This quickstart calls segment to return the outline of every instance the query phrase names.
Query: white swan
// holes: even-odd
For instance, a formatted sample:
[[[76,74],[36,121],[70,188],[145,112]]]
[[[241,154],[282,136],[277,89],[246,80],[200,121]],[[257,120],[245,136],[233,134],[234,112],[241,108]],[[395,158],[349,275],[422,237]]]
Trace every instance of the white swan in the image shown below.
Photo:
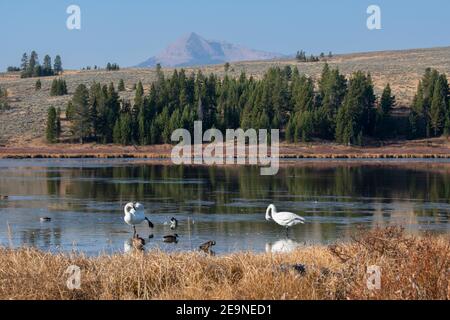
[[[136,235],[136,228],[135,226],[141,223],[145,220],[149,223],[148,224],[149,228],[153,228],[153,223],[146,217],[145,216],[144,207],[142,204],[138,203],[134,203],[130,202],[125,205],[124,210],[125,215],[124,217],[124,221],[129,225],[133,227],[134,233],[134,238]]]
[[[270,205],[269,205],[266,211],[266,220],[268,221],[272,220],[276,222],[278,224],[286,228],[286,232],[288,235],[288,232],[289,228],[295,225],[300,224],[304,224],[305,220],[304,218],[293,213],[289,212],[277,212],[276,207],[272,204]]]

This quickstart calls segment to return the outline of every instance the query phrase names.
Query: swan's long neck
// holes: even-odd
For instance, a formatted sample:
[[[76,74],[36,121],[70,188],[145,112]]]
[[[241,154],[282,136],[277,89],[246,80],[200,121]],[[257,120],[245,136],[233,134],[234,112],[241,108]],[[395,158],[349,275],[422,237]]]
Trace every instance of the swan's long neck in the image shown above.
[[[272,219],[272,216],[275,212],[276,214],[276,207],[273,204],[269,205],[269,206],[266,211],[266,218],[267,220]]]
[[[127,204],[124,209],[125,216],[126,215],[130,215],[131,213],[132,208],[133,210],[133,205],[131,204]]]

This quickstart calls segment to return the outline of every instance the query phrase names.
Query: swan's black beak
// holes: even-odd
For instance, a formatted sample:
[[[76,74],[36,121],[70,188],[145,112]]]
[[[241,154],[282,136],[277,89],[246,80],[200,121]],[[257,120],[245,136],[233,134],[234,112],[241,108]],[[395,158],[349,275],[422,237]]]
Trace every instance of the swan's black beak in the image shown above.
[[[149,228],[153,228],[154,226],[152,222],[147,218],[144,219],[147,220],[149,227]]]

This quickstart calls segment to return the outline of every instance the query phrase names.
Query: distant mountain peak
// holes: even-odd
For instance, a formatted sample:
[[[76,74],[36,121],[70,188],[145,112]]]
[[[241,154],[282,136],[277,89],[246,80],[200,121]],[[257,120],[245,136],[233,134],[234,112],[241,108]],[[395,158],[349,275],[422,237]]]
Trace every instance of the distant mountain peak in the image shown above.
[[[211,64],[218,64],[226,62],[246,61],[255,60],[265,60],[284,57],[280,54],[255,50],[225,42],[206,40],[195,32],[191,32],[184,35],[169,45],[161,52],[157,55],[139,64],[137,67],[153,67],[159,64],[166,67],[176,67],[191,66]]]

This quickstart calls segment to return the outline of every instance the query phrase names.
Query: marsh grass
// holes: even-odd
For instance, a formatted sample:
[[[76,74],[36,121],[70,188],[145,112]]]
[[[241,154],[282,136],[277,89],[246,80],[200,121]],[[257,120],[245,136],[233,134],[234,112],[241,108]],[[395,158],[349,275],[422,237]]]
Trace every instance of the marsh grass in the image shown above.
[[[16,249],[0,248],[0,299],[445,299],[449,299],[450,251],[450,241],[448,237],[406,235],[400,227],[389,228],[357,233],[351,242],[328,246],[317,246],[305,247],[288,254],[265,254],[239,253],[223,256],[207,256],[197,252],[175,253],[165,253],[160,251],[138,252],[122,255],[91,257],[75,254],[51,254],[28,248]],[[69,265],[78,265],[81,269],[81,289],[69,290],[66,285],[68,276],[65,272]],[[367,289],[367,266],[376,265],[381,268],[381,290],[371,290]],[[306,273],[302,275],[293,270],[286,270],[280,267],[297,263],[306,264]]]

